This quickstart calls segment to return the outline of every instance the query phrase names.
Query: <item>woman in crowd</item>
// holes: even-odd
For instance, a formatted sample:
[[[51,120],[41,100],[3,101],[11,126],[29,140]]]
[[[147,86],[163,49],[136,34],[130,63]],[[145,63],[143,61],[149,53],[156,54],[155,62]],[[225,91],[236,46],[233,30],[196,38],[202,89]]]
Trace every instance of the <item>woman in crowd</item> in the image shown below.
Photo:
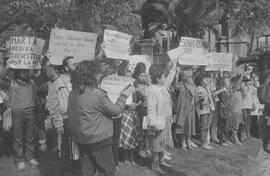
[[[172,118],[172,104],[170,95],[168,89],[174,78],[176,73],[176,61],[172,66],[168,75],[166,73],[166,69],[160,65],[152,65],[149,70],[151,76],[152,84],[149,88],[148,93],[148,109],[149,127],[151,130],[151,135],[149,132],[150,148],[152,155],[152,169],[159,173],[165,173],[160,169],[159,165],[170,166],[165,161],[163,157],[166,150],[166,142],[164,137],[165,133],[165,128],[168,128],[170,122],[170,118]]]
[[[241,83],[243,78],[243,75],[237,75],[231,79],[232,89],[232,94],[233,92],[232,98],[230,103],[231,107],[231,123],[232,139],[234,144],[239,145],[241,146],[242,144],[239,140],[238,136],[239,124],[243,123],[242,106],[243,89],[243,87],[241,87]]]
[[[200,117],[200,125],[201,140],[202,148],[206,149],[207,150],[213,149],[212,145],[211,147],[207,140],[208,131],[210,127],[211,123],[211,118],[212,102],[212,96],[210,92],[206,89],[207,83],[208,83],[206,77],[203,75],[202,75],[195,78],[196,90],[195,88],[197,99],[197,104],[196,108],[198,108],[198,110]]]
[[[175,127],[175,132],[177,136],[180,136],[181,146],[182,149],[187,149],[185,148],[191,149],[193,148],[191,140],[191,137],[196,135],[195,116],[195,87],[193,82],[192,75],[187,74],[190,72],[192,73],[192,69],[193,68],[190,67],[183,69],[183,73],[181,78],[179,79],[181,80],[178,84],[177,88],[179,93],[178,92],[177,112],[175,122],[176,126]]]
[[[133,91],[133,87],[130,87],[122,92],[115,104],[113,104],[106,94],[106,92],[98,88],[100,81],[101,74],[100,65],[95,61],[82,61],[77,66],[71,77],[73,90],[71,91],[68,104],[68,110],[69,120],[72,125],[71,128],[72,137],[78,145],[82,156],[82,175],[95,175],[96,170],[99,175],[113,176],[115,168],[113,159],[112,146],[113,124],[112,117],[117,116],[121,113],[125,106],[126,100]]]

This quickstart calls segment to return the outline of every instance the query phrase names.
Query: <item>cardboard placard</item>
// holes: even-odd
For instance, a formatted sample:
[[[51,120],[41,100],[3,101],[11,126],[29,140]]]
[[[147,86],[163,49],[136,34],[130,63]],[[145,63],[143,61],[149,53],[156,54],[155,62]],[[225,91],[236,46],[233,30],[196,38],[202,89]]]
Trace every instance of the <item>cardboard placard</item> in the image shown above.
[[[134,83],[132,82],[136,81],[132,78],[128,77],[124,77],[116,75],[110,75],[106,77],[105,77],[102,82],[101,84],[101,88],[106,91],[107,91],[109,97],[112,102],[115,103],[119,97],[121,92],[124,91],[122,90],[128,86],[129,85]],[[129,96],[127,100],[127,104],[132,104],[132,96]]]
[[[132,36],[128,34],[116,31],[110,30],[105,30],[104,35],[104,49],[105,53],[108,58],[117,59],[127,59],[129,55],[129,52],[130,48],[129,44],[132,38]]]
[[[232,53],[210,53],[207,55],[208,63],[208,64],[206,68],[206,71],[227,71],[231,72],[232,71],[233,55]]]
[[[75,58],[76,62],[79,62],[83,60],[91,60],[95,58],[94,53],[95,55],[95,50],[97,38],[97,34],[93,33],[84,32],[67,30],[59,29],[52,29],[51,32],[49,44],[49,51],[51,55],[50,62],[55,65],[61,65],[64,58],[68,56],[72,56]]]
[[[10,37],[9,46],[9,58],[7,63],[9,68],[18,69],[40,69],[41,67],[41,62],[40,58],[45,42],[44,40],[35,37],[27,36],[12,36]]]
[[[208,48],[209,46],[207,42],[201,39],[185,37],[181,37],[181,38],[177,52],[181,55],[178,59],[179,64],[184,65],[207,65],[207,58],[205,57],[208,53]]]

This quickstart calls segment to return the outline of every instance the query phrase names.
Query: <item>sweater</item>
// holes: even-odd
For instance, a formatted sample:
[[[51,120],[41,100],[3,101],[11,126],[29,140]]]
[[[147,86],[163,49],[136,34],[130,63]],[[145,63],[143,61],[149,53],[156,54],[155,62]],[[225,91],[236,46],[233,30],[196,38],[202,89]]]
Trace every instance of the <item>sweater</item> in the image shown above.
[[[12,81],[10,89],[11,107],[12,111],[19,112],[23,112],[25,113],[32,112],[35,110],[36,104],[36,87],[33,81],[26,82],[19,80],[15,80],[17,81]]]
[[[124,109],[127,97],[122,95],[118,98],[115,104],[109,99],[107,93],[100,89],[95,88],[93,89],[86,89],[84,93],[80,94],[77,90],[72,90],[69,97],[68,106],[68,112],[70,128],[74,141],[79,144],[95,144],[107,139],[112,138],[113,132],[113,123],[112,116],[118,116]]]

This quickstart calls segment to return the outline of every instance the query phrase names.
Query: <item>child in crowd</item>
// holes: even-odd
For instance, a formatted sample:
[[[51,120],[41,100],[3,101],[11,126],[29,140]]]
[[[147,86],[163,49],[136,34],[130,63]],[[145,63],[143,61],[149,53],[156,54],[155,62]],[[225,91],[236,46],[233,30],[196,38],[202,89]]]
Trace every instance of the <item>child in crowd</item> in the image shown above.
[[[219,80],[219,89],[227,89],[219,94],[218,93],[219,100],[217,104],[219,116],[220,117],[219,121],[220,137],[220,144],[223,146],[227,146],[230,144],[229,139],[229,123],[231,116],[231,108],[230,104],[232,96],[232,91],[230,87],[230,82],[229,78],[225,77],[224,77]]]
[[[207,91],[207,86],[206,88],[208,82],[205,76],[203,75],[202,75],[195,78],[195,82],[196,86],[197,86],[195,90],[197,98],[197,106],[200,117],[201,143],[203,148],[207,150],[213,149],[213,148],[207,141],[207,137],[208,131],[210,127],[212,118],[211,117],[211,111],[213,110],[214,106],[211,92],[208,89]]]
[[[253,110],[251,111],[250,128],[251,135],[254,137],[260,138],[261,134],[260,133],[261,129],[260,128],[261,118],[263,114],[264,105],[260,104],[257,94],[257,89],[258,89],[260,85],[259,80],[259,78],[257,74],[253,73],[252,76],[252,93],[251,91],[253,102]]]
[[[210,95],[211,94],[212,94],[212,98],[213,102],[211,102],[211,114],[212,118],[210,128],[208,131],[208,134],[207,141],[210,145],[210,138],[212,142],[219,143],[219,139],[217,138],[218,126],[218,120],[219,118],[217,108],[217,103],[219,100],[218,96],[214,94],[213,93],[218,90],[217,89],[216,82],[217,82],[215,76],[215,72],[212,71],[210,72],[211,71],[207,72],[207,79],[208,83],[206,87]]]
[[[159,173],[165,173],[160,169],[159,165],[169,166],[171,165],[167,164],[163,158],[166,148],[166,142],[164,139],[164,134],[166,126],[168,127],[167,123],[171,123],[170,122],[169,118],[172,118],[172,104],[170,95],[168,89],[174,78],[176,73],[176,61],[170,70],[170,72],[166,78],[166,69],[160,65],[152,65],[149,70],[151,76],[152,84],[149,88],[148,93],[148,107],[149,127],[151,130],[151,134],[149,134],[150,145],[150,149],[152,153],[152,169]]]
[[[24,169],[26,166],[24,161],[25,157],[32,165],[39,165],[38,161],[34,158],[35,140],[35,122],[36,118],[35,114],[36,102],[36,87],[34,83],[30,78],[29,70],[18,69],[20,70],[14,70],[14,79],[11,83],[10,90],[9,102],[11,107],[12,115],[13,142],[13,146],[15,153],[15,161],[16,159],[18,169]]]
[[[242,108],[243,120],[243,124],[240,125],[240,141],[243,142],[247,141],[247,136],[250,136],[250,123],[251,119],[250,118],[252,109],[254,108],[253,95],[252,96],[253,89],[252,82],[250,78],[244,77],[244,79],[241,86],[243,91]]]
[[[231,108],[231,123],[232,139],[234,143],[234,144],[242,146],[241,145],[243,144],[239,141],[238,134],[239,124],[243,123],[242,106],[242,104],[243,88],[241,85],[242,79],[243,79],[243,75],[237,75],[231,79],[232,89],[232,94],[233,92],[232,98],[230,102]]]
[[[136,108],[141,102],[137,104],[133,103],[133,104],[126,105],[125,109],[122,113],[121,118],[121,131],[119,143],[119,147],[124,150],[123,151],[123,158],[124,164],[129,165],[135,165],[134,156],[135,149],[138,145],[138,141],[140,141],[142,136],[142,131],[139,124],[139,120],[136,112]],[[118,72],[118,75],[123,76],[131,77],[131,71],[126,68],[120,72]],[[133,101],[135,97],[136,96],[133,96]]]
[[[185,150],[186,148],[191,149],[193,148],[191,140],[191,137],[196,135],[195,116],[195,88],[192,77],[192,67],[186,67],[188,68],[184,68],[183,73],[181,77],[177,87],[178,95],[177,108],[177,112],[176,116],[174,120],[176,125],[175,127],[175,131],[176,135],[180,137],[181,144],[181,148]]]

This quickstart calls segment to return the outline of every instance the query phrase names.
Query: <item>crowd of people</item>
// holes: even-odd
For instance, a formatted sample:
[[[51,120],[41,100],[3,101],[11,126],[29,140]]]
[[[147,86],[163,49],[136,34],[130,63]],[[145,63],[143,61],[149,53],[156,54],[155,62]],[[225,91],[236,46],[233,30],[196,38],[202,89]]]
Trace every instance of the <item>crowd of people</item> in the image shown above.
[[[151,158],[151,169],[159,173],[164,173],[160,166],[171,167],[169,162],[173,157],[168,148],[178,147],[184,150],[193,150],[198,147],[208,150],[214,149],[212,143],[219,144],[224,147],[232,145],[244,145],[251,135],[260,137],[260,129],[253,128],[254,124],[259,124],[264,108],[259,102],[257,95],[257,89],[259,85],[258,75],[254,73],[232,75],[228,72],[214,71],[207,72],[199,69],[195,70],[193,66],[179,66],[176,61],[170,61],[165,64],[154,64],[147,70],[144,63],[138,63],[133,73],[128,69],[128,63],[124,61],[117,66],[113,66],[101,60],[82,61],[76,64],[74,57],[66,57],[61,66],[51,65],[48,58],[44,57],[40,70],[7,69],[6,74],[1,76],[0,90],[1,100],[1,121],[4,125],[0,133],[5,145],[9,143],[5,136],[9,129],[12,133],[12,145],[15,161],[18,169],[25,169],[26,161],[33,165],[38,165],[39,163],[34,154],[36,149],[41,152],[48,151],[57,152],[62,161],[61,169],[70,169],[70,164],[83,175],[95,175],[95,174],[112,176],[119,167],[119,162],[128,165],[136,165],[135,158],[142,160],[146,158]],[[110,100],[106,92],[100,88],[101,81],[105,77],[112,74],[134,78],[135,82],[124,89],[115,103]],[[127,104],[125,100],[132,95],[133,104]],[[12,121],[10,130],[6,121],[11,115]]]

